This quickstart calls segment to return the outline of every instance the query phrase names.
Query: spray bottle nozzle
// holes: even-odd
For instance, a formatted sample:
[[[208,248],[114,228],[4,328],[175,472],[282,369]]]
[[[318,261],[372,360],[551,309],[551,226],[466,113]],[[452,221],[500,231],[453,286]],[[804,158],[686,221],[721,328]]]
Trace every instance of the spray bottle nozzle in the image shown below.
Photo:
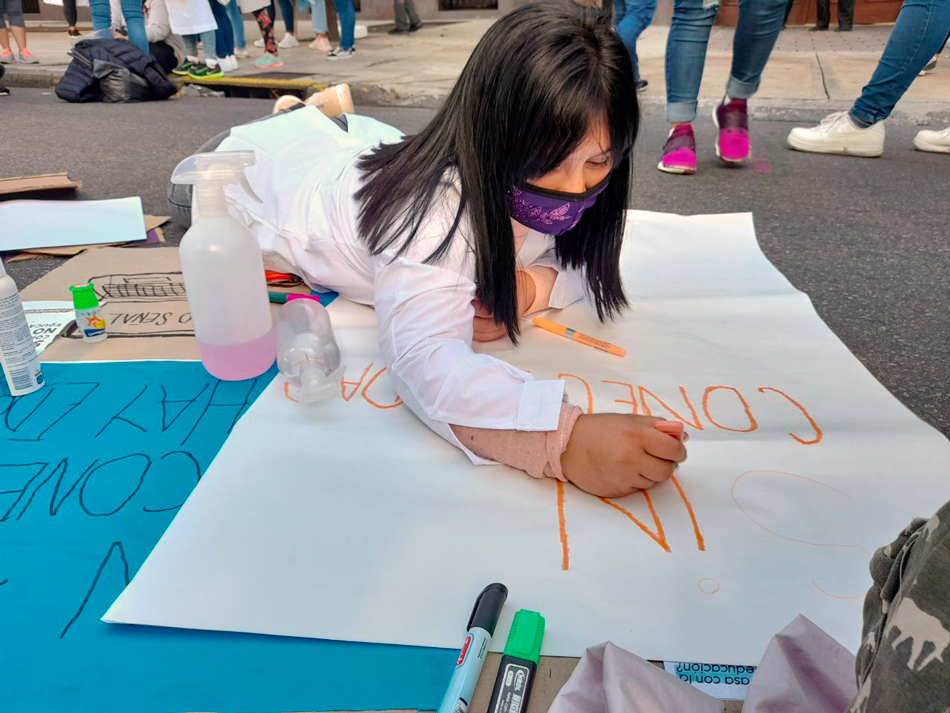
[[[175,167],[170,181],[175,184],[216,185],[222,187],[232,183],[240,185],[249,196],[259,203],[263,202],[251,187],[245,175],[245,168],[256,164],[256,157],[252,151],[219,152],[195,154],[183,160]]]

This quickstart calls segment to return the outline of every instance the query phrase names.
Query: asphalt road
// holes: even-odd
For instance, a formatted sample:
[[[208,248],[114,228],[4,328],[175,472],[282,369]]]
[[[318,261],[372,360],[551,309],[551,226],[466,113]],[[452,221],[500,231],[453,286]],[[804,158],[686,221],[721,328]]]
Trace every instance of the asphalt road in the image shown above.
[[[815,156],[786,150],[784,140],[794,122],[781,120],[782,111],[752,124],[756,156],[751,166],[737,170],[720,168],[713,154],[714,127],[704,113],[697,127],[701,170],[693,177],[670,176],[654,170],[666,131],[660,107],[647,107],[636,153],[632,203],[638,209],[690,214],[752,211],[763,251],[795,286],[809,294],[822,318],[880,381],[919,416],[950,436],[950,156],[914,152],[911,141],[919,126],[898,119],[888,122],[886,155],[878,159]],[[143,105],[69,105],[42,90],[16,89],[11,97],[0,99],[0,176],[66,171],[83,182],[82,198],[91,199],[141,195],[146,212],[164,215],[166,181],[176,163],[217,132],[268,113],[271,103],[250,99],[190,99]],[[360,110],[410,133],[418,130],[433,113],[426,109],[366,108]],[[21,288],[61,263],[53,259],[9,265],[9,270]],[[174,245],[180,232],[166,225],[166,238]],[[939,129],[950,123],[950,115],[936,117]]]

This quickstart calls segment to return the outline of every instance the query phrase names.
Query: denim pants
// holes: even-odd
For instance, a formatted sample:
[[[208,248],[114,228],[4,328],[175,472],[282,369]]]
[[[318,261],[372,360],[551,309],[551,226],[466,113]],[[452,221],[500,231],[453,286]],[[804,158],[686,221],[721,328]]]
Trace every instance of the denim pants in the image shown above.
[[[232,24],[226,7],[216,0],[209,0],[213,15],[217,25],[217,29],[215,33],[217,57],[224,58],[234,54],[235,45]]]
[[[295,30],[295,9],[292,0],[277,0],[280,5],[280,11],[283,18],[286,33],[293,34]],[[271,5],[266,9],[272,21],[276,21],[276,9],[274,0],[271,0]]]
[[[240,49],[246,49],[246,43],[244,22],[238,0],[231,0],[226,7],[232,30],[235,46]]]
[[[892,31],[884,52],[870,81],[852,107],[850,115],[867,124],[872,124],[885,119],[890,115],[894,107],[924,67],[945,42],[950,31],[950,0],[905,0]]]
[[[315,34],[328,34],[328,25],[326,7],[324,0],[309,0],[311,11],[311,16],[312,28]]]
[[[640,75],[636,44],[638,37],[650,24],[656,9],[656,0],[613,0],[614,16],[616,31],[631,56],[636,81],[640,82]]]
[[[344,49],[349,49],[354,46],[355,38],[355,11],[352,0],[332,0],[338,14],[341,28],[341,35],[340,46]]]
[[[148,42],[145,30],[143,7],[141,0],[121,0],[121,8],[129,35],[129,41],[140,49],[147,56],[149,55]],[[90,8],[94,29],[93,36],[108,39],[113,39],[111,8],[109,0],[90,0]]]
[[[698,95],[703,72],[710,31],[718,11],[718,5],[704,7],[703,0],[675,0],[672,20],[666,50],[667,120],[671,122],[692,122],[696,116]],[[739,0],[739,20],[734,34],[732,67],[726,86],[726,94],[733,99],[748,99],[757,91],[762,73],[781,30],[787,0]]]
[[[209,59],[216,60],[218,56],[216,44],[216,33],[213,29],[197,34],[187,34],[181,36],[184,44],[187,57],[198,57],[197,43],[200,38],[203,47],[206,61]]]

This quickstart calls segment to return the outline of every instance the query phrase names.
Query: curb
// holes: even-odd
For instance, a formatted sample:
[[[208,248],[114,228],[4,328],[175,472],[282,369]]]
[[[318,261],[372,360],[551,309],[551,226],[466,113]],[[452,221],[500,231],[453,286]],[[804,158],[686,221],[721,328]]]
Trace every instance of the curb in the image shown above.
[[[438,109],[444,100],[444,96],[433,95],[411,96],[402,96],[393,91],[377,85],[367,84],[349,84],[355,105],[369,106]],[[279,91],[284,90],[288,93],[302,93],[309,87],[323,89],[335,83],[324,78],[313,75],[302,75],[294,80],[276,79],[268,83],[257,77],[251,78],[236,76],[222,80],[211,80],[203,82],[172,80],[179,88],[185,84],[198,84],[212,88],[253,85],[257,87]],[[11,88],[30,88],[49,89],[55,87],[65,72],[66,67],[24,69],[8,65],[4,65],[7,70],[4,76],[4,84]]]

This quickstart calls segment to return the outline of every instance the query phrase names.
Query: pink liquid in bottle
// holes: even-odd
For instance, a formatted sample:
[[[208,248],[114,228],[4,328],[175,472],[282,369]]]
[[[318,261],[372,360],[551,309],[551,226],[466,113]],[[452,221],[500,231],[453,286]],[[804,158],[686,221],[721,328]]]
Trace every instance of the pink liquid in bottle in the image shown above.
[[[272,329],[260,337],[245,343],[222,346],[199,342],[200,357],[207,371],[219,379],[229,381],[249,379],[260,375],[271,367],[276,359],[276,330]]]

